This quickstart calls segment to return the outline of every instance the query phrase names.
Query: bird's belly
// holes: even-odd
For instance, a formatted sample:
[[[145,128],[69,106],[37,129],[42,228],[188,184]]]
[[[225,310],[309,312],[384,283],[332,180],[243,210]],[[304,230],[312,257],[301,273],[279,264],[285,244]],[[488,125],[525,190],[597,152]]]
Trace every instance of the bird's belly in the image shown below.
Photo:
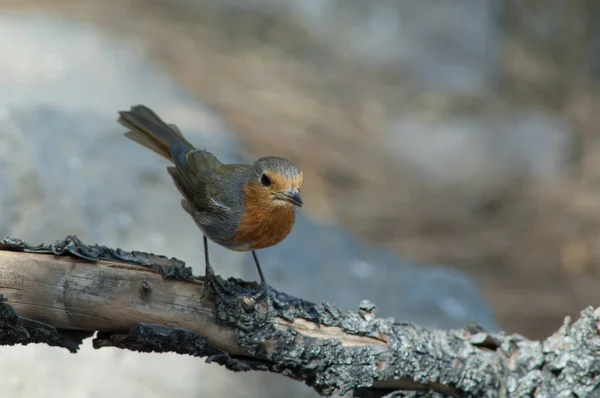
[[[217,237],[213,237],[206,235],[208,239],[221,246],[233,251],[242,252],[253,250],[250,243],[244,242],[238,242],[234,241],[230,238]]]
[[[204,236],[205,236],[212,242],[233,251],[250,251],[250,244],[246,242],[236,242],[233,238],[237,229],[237,225],[231,219],[211,216],[201,213],[195,213],[193,217],[196,224]]]

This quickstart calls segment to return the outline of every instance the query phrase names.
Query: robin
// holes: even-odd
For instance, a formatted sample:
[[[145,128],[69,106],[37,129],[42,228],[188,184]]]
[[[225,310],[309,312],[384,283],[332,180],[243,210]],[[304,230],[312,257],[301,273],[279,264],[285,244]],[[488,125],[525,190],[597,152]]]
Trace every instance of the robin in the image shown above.
[[[170,161],[175,166],[168,166],[167,170],[182,196],[181,205],[192,218],[203,234],[206,280],[213,285],[218,293],[224,287],[216,278],[209,259],[207,239],[230,250],[243,252],[251,251],[260,277],[261,294],[269,295],[266,281],[256,254],[256,250],[270,247],[284,240],[291,231],[295,222],[296,207],[302,207],[303,203],[299,191],[303,181],[303,173],[295,164],[285,158],[272,156],[261,157],[252,164],[223,164],[211,153],[202,149],[197,149],[187,141],[177,126],[165,122],[146,106],[138,105],[127,111],[120,111],[118,122],[130,130],[124,135]]]

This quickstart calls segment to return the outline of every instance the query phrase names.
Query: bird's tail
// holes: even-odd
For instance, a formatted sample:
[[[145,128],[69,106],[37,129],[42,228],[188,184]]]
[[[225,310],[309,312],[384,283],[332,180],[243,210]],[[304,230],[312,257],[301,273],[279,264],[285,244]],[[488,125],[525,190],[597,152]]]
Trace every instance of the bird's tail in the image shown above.
[[[128,138],[149,149],[168,160],[175,163],[175,157],[194,149],[194,146],[187,141],[179,130],[175,125],[166,123],[150,109],[143,105],[132,106],[130,111],[119,111],[120,116],[118,122],[130,130],[125,134]]]

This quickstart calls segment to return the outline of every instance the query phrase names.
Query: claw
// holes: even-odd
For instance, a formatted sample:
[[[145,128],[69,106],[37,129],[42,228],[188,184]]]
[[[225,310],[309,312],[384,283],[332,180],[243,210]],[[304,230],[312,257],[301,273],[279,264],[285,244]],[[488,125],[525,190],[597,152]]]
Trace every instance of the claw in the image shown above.
[[[226,300],[225,296],[224,296],[223,292],[227,290],[216,276],[216,275],[212,267],[208,264],[205,271],[204,286],[203,293],[201,298],[204,298],[209,291],[209,285],[211,285],[215,293],[224,301]]]

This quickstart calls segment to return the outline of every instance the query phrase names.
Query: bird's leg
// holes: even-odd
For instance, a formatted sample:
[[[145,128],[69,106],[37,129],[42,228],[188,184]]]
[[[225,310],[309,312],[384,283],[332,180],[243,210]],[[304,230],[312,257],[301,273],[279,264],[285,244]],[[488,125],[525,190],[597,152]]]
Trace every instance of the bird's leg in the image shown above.
[[[223,290],[227,290],[217,278],[214,270],[210,263],[208,251],[208,244],[207,237],[203,236],[204,249],[205,259],[205,278],[204,289],[202,297],[203,299],[206,294],[208,290],[208,285],[209,283],[213,285],[215,292],[219,295],[221,299],[225,300],[225,299],[222,293]]]
[[[270,287],[267,283],[265,279],[264,275],[255,251],[251,251],[261,280],[260,287],[262,291],[253,297],[256,299],[260,298],[264,296],[269,304],[269,306],[273,306],[277,307],[282,308],[284,304],[280,302],[277,298],[271,295]]]
[[[261,280],[260,285],[260,287],[262,291],[260,295],[258,296],[266,295],[269,299],[270,297],[270,291],[269,286],[266,281],[258,259],[255,251],[253,249],[252,254]]]

